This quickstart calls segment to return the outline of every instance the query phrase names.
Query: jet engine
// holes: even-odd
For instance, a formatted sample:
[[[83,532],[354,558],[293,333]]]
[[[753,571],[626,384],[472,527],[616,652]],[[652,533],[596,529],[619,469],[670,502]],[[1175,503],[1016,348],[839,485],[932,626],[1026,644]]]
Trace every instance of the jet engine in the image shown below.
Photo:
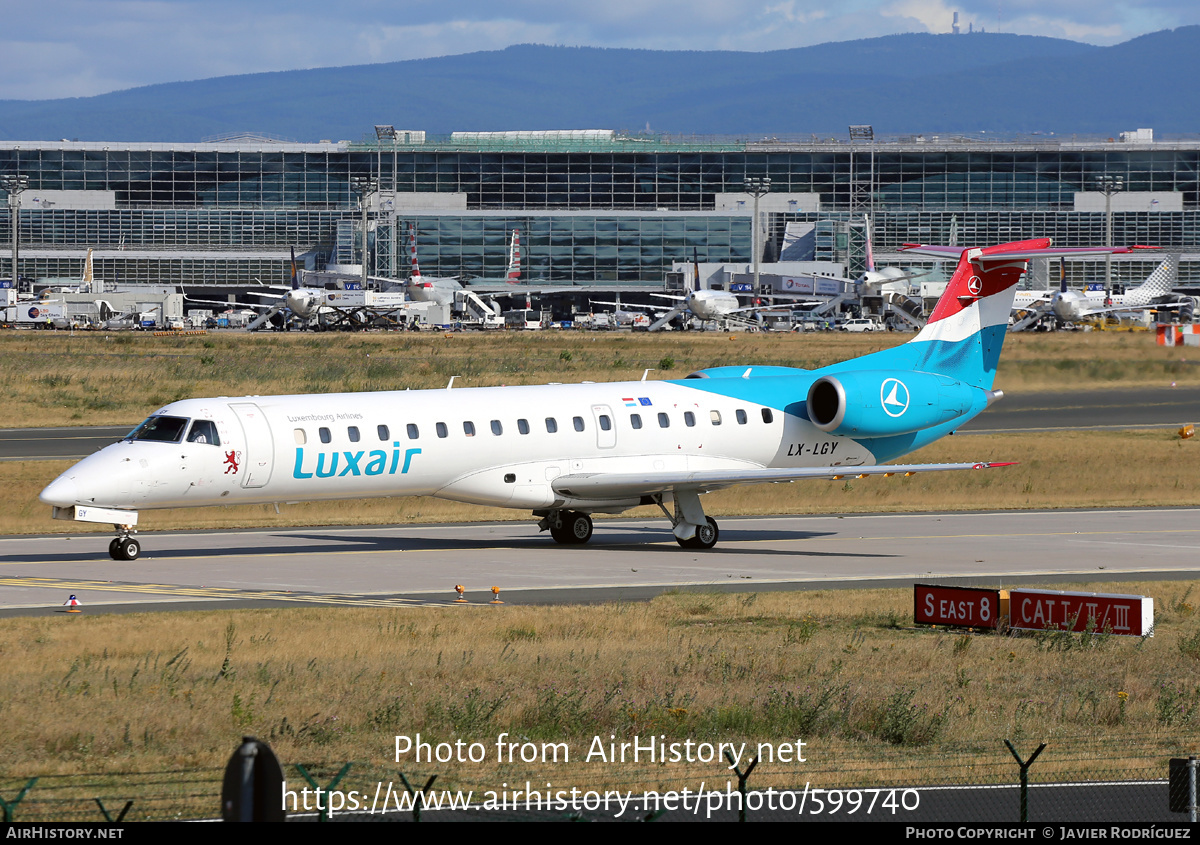
[[[929,373],[881,371],[849,371],[819,378],[811,385],[807,399],[807,416],[818,429],[834,434],[861,437],[882,437],[909,433],[949,422],[986,406],[989,393],[948,377]]]

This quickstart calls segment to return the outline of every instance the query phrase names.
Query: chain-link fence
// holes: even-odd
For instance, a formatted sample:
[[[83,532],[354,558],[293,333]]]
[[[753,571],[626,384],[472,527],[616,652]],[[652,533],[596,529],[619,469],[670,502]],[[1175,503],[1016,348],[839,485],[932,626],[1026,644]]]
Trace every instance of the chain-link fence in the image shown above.
[[[518,765],[485,768],[467,763],[381,765],[377,762],[353,762],[340,778],[345,762],[284,761],[283,801],[291,819],[350,821],[464,820],[491,817],[552,820],[574,817],[596,820],[660,819],[873,821],[936,822],[1019,822],[1085,822],[1182,822],[1188,816],[1168,811],[1168,759],[1195,753],[1195,744],[1179,736],[1146,737],[1138,744],[1101,738],[1056,738],[1041,742],[991,740],[934,753],[910,748],[866,747],[840,751],[837,760],[816,760],[812,742],[799,749],[793,741],[787,761],[753,758],[756,747],[741,748],[732,765],[721,750],[703,743],[677,749],[694,762],[651,756],[643,746],[636,763],[573,761],[550,766]],[[9,821],[115,821],[123,811],[125,821],[219,818],[223,769],[195,769],[178,771],[26,776],[11,772],[0,778],[0,798]],[[1027,789],[1021,786],[1022,763],[1027,767]]]

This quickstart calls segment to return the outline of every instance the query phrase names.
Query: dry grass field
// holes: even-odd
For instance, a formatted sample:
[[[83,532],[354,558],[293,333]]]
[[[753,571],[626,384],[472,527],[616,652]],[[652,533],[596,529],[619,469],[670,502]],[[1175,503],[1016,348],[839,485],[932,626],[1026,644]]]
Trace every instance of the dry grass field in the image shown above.
[[[8,785],[29,774],[146,772],[221,767],[243,733],[269,740],[284,763],[323,764],[325,770],[355,759],[361,776],[440,775],[440,784],[493,788],[516,778],[595,787],[664,788],[729,776],[719,765],[616,765],[584,760],[595,739],[661,736],[668,742],[806,743],[807,763],[764,763],[753,780],[756,788],[793,786],[810,778],[824,787],[969,778],[977,782],[1015,777],[1001,741],[1011,739],[1028,754],[1041,741],[1051,745],[1035,770],[1039,781],[1111,776],[1119,766],[1126,776],[1162,776],[1159,758],[1198,750],[1200,618],[1194,611],[1196,584],[1148,582],[1071,585],[1067,589],[1151,594],[1158,612],[1154,637],[1143,639],[1057,633],[1000,635],[913,628],[911,590],[741,594],[675,593],[644,603],[578,607],[480,606],[401,610],[305,609],[3,620],[0,653],[10,670],[0,680],[0,711],[9,737],[0,774]],[[396,763],[394,737],[420,735],[425,742],[482,742],[489,749],[482,762],[418,764],[409,753]],[[500,764],[494,745],[501,732],[520,743],[568,743],[570,764]],[[946,760],[970,756],[979,769],[950,772]],[[1079,754],[1102,740],[1109,751],[1091,760]]]
[[[731,364],[819,367],[902,343],[912,334],[857,335],[841,333],[784,334],[539,332],[456,333],[261,334],[229,333],[165,338],[139,333],[0,332],[0,386],[6,399],[0,427],[68,425],[135,424],[164,403],[187,397],[440,388],[454,375],[459,387],[558,382],[635,380],[651,367],[650,378],[680,378],[695,369]],[[1161,348],[1147,332],[1016,334],[1007,340],[996,385],[1003,390],[1062,390],[1178,382],[1179,386],[1200,386],[1200,347]]]

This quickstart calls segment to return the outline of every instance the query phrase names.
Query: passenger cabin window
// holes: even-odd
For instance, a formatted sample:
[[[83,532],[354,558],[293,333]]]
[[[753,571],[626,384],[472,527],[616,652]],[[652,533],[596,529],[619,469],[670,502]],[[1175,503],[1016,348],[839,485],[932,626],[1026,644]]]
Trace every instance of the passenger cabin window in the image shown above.
[[[132,431],[125,439],[129,440],[159,442],[179,442],[188,424],[188,419],[170,416],[152,416]]]
[[[215,423],[210,420],[196,420],[193,424],[187,438],[187,442],[215,445],[220,445],[220,441],[216,428]]]
[[[574,429],[578,432],[583,432],[585,429],[584,421],[582,417],[576,416],[573,419],[573,423]]]
[[[689,427],[694,427],[696,423],[695,414],[689,411],[684,413],[685,425]]]
[[[630,415],[630,419],[631,427],[636,430],[642,428],[642,420],[639,414],[634,413]]]
[[[408,439],[415,440],[419,438],[419,430],[417,424],[409,423],[406,427]]]
[[[349,426],[347,431],[350,442],[360,442],[360,432],[357,426]]]
[[[502,423],[498,420],[491,420],[490,425],[493,435],[500,436],[503,432]]]
[[[670,422],[668,414],[661,412],[657,414],[657,417],[660,428],[669,428]]]
[[[525,419],[518,419],[517,423],[519,434],[526,435],[530,433],[530,427],[528,421]]]
[[[448,437],[448,429],[447,425],[443,422],[437,422],[435,425],[436,433],[439,438],[444,438]]]
[[[763,408],[761,412],[762,416],[763,422],[770,425],[773,421],[773,413],[771,409],[767,408]]]
[[[331,433],[329,428],[325,427],[321,427],[318,432],[320,441],[325,444],[329,444],[331,441]]]
[[[712,425],[717,426],[721,425],[722,419],[720,412],[716,410],[712,410],[710,413],[710,418]]]
[[[742,409],[737,409],[735,413],[736,419],[738,424],[741,425],[747,424],[748,420],[746,412]]]
[[[306,433],[303,429],[296,428],[298,429],[294,429],[294,440],[297,445],[305,445],[307,440]]]
[[[557,427],[557,423],[555,418],[550,417],[545,419],[545,424],[547,433],[556,433],[558,429]]]
[[[463,428],[465,436],[470,437],[474,437],[476,432],[473,422],[469,421],[464,421]]]
[[[378,438],[381,442],[389,440],[390,431],[388,425],[377,425],[377,432]]]
[[[602,431],[609,431],[612,429],[612,425],[610,417],[603,414],[599,416],[599,424]]]

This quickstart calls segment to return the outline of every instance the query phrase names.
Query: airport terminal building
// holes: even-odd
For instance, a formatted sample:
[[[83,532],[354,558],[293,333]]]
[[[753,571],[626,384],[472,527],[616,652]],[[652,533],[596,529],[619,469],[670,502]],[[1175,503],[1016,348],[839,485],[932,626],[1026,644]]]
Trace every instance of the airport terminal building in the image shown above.
[[[292,246],[311,268],[359,262],[363,214],[359,197],[366,196],[370,273],[407,277],[410,225],[424,275],[502,277],[512,229],[521,230],[523,281],[594,285],[659,284],[676,261],[751,263],[754,200],[746,179],[771,180],[759,203],[765,260],[777,259],[790,226],[805,259],[844,262],[853,273],[864,261],[863,214],[872,216],[876,257],[887,261],[904,242],[983,244],[1049,235],[1061,246],[1103,245],[1109,216],[1115,244],[1147,244],[1185,253],[1181,279],[1200,277],[1200,140],[1156,141],[1147,129],[1107,139],[935,137],[741,140],[630,135],[601,131],[424,134],[377,126],[374,137],[358,142],[287,143],[250,136],[195,144],[63,142],[0,142],[0,176],[27,179],[20,193],[19,271],[36,280],[79,278],[87,248],[95,248],[96,277],[111,281],[186,285],[282,283]],[[0,209],[0,277],[12,277],[12,199]],[[1156,261],[1149,255],[1113,263],[1116,280],[1141,279]],[[1071,282],[1096,277],[1097,267],[1081,261],[1066,267]]]

